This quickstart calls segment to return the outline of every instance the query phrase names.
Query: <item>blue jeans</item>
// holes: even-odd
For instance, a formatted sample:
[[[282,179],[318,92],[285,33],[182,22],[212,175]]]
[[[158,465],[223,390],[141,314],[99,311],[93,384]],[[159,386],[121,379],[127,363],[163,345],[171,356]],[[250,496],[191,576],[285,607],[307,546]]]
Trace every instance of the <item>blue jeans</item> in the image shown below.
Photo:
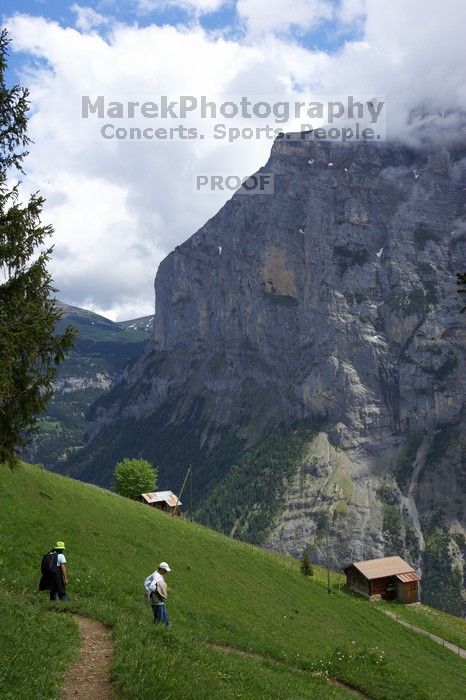
[[[160,603],[152,606],[154,615],[154,622],[161,623],[168,627],[169,625],[168,613],[164,603]]]
[[[68,600],[68,597],[66,593],[62,594],[57,591],[51,590],[50,593],[50,601],[55,601],[59,600],[64,602]]]

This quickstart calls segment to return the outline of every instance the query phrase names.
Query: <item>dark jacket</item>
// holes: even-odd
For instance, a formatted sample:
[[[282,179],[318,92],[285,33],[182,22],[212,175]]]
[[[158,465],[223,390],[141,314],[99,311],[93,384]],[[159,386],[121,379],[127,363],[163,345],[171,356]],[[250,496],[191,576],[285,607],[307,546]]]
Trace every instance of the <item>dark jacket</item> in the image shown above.
[[[53,571],[42,574],[39,584],[39,591],[49,590],[57,593],[60,595],[66,595],[66,590],[62,573],[60,568],[57,563]]]

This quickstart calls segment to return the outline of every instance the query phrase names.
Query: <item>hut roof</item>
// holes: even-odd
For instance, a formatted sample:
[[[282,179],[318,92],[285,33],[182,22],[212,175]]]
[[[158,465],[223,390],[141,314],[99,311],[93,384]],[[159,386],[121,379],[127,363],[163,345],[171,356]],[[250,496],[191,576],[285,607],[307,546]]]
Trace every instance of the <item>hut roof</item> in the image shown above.
[[[397,579],[404,583],[414,581],[418,581],[420,580],[420,576],[418,575],[413,571],[410,572],[409,573],[395,575]]]
[[[160,502],[165,502],[171,507],[180,506],[183,504],[178,500],[177,496],[170,491],[161,491],[159,492],[153,492],[145,493],[141,494],[142,498],[149,504]]]
[[[349,566],[353,566],[368,580],[390,576],[397,576],[403,581],[401,575],[413,575],[417,578],[410,578],[406,580],[421,580],[413,570],[412,566],[398,556],[380,558],[359,562],[355,562]],[[348,566],[345,571],[350,567]]]

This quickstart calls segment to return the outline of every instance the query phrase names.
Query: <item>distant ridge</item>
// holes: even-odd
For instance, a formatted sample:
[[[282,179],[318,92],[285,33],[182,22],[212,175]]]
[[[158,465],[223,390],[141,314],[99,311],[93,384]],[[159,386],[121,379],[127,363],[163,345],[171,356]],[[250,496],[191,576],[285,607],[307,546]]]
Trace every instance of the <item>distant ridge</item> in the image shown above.
[[[61,471],[67,457],[84,444],[86,431],[85,418],[91,406],[120,379],[126,366],[142,354],[147,341],[151,337],[154,316],[147,316],[120,322],[115,322],[97,313],[57,300],[56,305],[64,314],[55,327],[57,332],[62,332],[67,325],[75,326],[78,334],[75,347],[61,367],[55,382],[55,395],[48,405],[47,414],[40,418],[39,432],[25,452],[28,459],[40,462],[51,469]]]
[[[143,330],[149,332],[153,331],[155,315],[150,315],[131,320],[118,322],[119,325],[131,330]]]

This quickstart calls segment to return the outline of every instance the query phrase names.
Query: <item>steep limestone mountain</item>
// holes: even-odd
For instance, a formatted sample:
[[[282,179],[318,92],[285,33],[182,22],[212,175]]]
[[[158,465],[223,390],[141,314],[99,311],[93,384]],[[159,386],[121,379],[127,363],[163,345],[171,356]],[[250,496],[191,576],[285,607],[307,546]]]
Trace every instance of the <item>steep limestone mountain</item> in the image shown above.
[[[77,338],[75,346],[64,363],[60,365],[59,373],[54,383],[54,396],[48,406],[47,415],[41,418],[38,432],[33,441],[27,448],[25,454],[28,459],[43,463],[49,468],[64,472],[67,457],[85,443],[86,423],[85,417],[91,405],[113,386],[122,376],[125,367],[143,353],[145,344],[152,332],[153,316],[117,323],[90,311],[56,302],[63,314],[57,326],[57,332],[62,332],[66,326],[71,325],[77,329]]]
[[[262,172],[274,174],[274,194],[237,193],[212,219],[161,263],[155,281],[156,303],[154,335],[143,356],[126,372],[124,379],[90,411],[89,444],[75,459],[70,470],[79,478],[109,485],[116,460],[122,456],[142,455],[158,463],[161,485],[176,489],[190,462],[195,468],[195,495],[199,519],[223,531],[300,556],[306,547],[315,559],[325,560],[327,539],[332,564],[397,552],[427,572],[424,593],[439,602],[435,581],[444,581],[443,605],[457,612],[461,611],[466,497],[464,406],[465,385],[464,328],[454,276],[466,263],[466,146],[416,148],[390,143],[343,144],[316,141],[311,133],[279,137]]]

